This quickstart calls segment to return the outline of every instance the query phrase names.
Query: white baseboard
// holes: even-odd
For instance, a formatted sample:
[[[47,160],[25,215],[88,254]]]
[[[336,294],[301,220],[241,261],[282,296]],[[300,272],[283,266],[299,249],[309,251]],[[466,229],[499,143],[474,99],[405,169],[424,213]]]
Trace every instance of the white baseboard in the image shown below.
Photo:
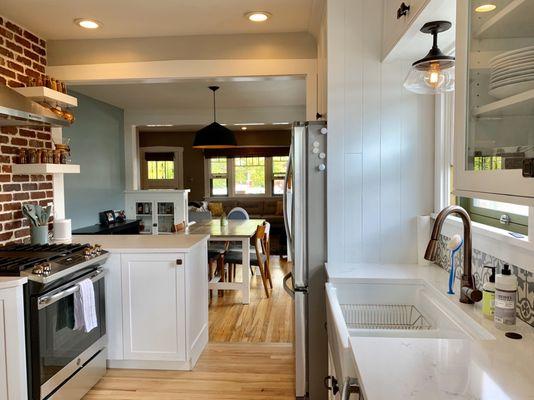
[[[191,362],[185,361],[163,361],[141,360],[107,360],[107,369],[137,369],[160,370],[172,370],[187,371],[192,370]]]

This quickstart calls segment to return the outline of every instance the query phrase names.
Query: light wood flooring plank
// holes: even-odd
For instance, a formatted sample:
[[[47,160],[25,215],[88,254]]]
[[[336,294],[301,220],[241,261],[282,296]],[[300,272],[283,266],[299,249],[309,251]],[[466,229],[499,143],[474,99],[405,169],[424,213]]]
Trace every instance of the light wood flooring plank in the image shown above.
[[[251,301],[249,305],[240,304],[241,294],[231,291],[226,291],[225,296],[210,300],[209,321],[210,341],[193,371],[122,370],[118,369],[110,369],[104,378],[85,396],[84,400],[203,400],[211,399],[224,400],[285,400],[294,399],[293,308],[293,302],[282,288],[282,277],[292,266],[274,256],[271,265],[273,284],[272,294],[268,300],[263,291],[261,279],[258,274],[252,277],[251,294]],[[240,279],[240,270],[236,279]]]
[[[88,400],[136,400],[143,399],[150,400],[207,399],[236,400],[240,399],[259,400],[269,399],[278,400],[294,399],[294,358],[292,344],[238,344],[210,343],[201,357],[194,371],[121,370],[117,369],[109,370],[107,374],[83,399]]]

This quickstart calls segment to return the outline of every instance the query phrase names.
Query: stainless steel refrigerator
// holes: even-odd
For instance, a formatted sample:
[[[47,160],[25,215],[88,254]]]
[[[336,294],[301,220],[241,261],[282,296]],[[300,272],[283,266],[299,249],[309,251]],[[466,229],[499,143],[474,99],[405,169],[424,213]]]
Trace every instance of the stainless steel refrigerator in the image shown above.
[[[293,263],[293,269],[284,277],[284,288],[294,298],[295,318],[296,397],[300,399],[323,400],[327,398],[327,392],[323,382],[328,370],[326,320],[324,287],[326,279],[325,267],[327,246],[326,227],[326,178],[327,174],[326,143],[327,130],[325,121],[294,123],[292,130],[292,141],[285,183],[284,198],[284,218],[288,241],[288,255]]]

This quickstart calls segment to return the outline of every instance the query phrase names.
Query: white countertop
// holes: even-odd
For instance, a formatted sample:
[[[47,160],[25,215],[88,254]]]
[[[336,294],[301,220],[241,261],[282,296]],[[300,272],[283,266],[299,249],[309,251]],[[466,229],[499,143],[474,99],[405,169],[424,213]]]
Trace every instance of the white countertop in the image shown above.
[[[509,330],[523,334],[523,340],[514,340],[506,338],[503,331],[498,330],[491,321],[482,316],[480,302],[474,306],[459,303],[457,295],[446,295],[448,276],[447,272],[436,266],[352,264],[327,265],[329,282],[356,282],[378,280],[390,280],[425,281],[439,290],[455,305],[495,336],[496,340],[470,340],[456,339],[353,337],[350,341],[366,400],[381,400],[410,399],[425,400],[444,399],[519,400],[534,399],[534,328],[518,319],[517,326]]]
[[[11,277],[3,276],[5,277],[0,277],[0,290],[14,287],[23,285],[27,282],[27,278],[26,277],[14,276],[16,277]]]
[[[195,246],[209,239],[209,235],[193,234],[172,234],[170,235],[73,235],[72,240],[74,242],[96,244],[101,244],[104,250],[119,252],[119,251],[138,252],[188,252]]]

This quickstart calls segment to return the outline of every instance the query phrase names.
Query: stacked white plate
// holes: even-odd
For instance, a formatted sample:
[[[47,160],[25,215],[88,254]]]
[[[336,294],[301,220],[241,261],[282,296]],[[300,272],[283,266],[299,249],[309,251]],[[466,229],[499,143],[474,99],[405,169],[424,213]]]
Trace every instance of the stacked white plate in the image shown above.
[[[531,46],[506,52],[499,55],[490,60],[490,71],[489,94],[500,99],[515,95],[529,90],[534,89],[534,46]]]

